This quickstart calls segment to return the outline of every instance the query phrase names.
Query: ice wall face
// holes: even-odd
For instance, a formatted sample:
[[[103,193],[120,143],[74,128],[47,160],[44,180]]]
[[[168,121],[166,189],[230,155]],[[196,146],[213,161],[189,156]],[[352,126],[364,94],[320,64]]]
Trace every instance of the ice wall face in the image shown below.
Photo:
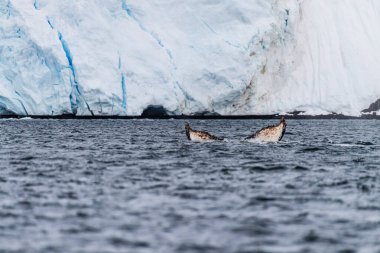
[[[148,105],[161,105],[176,114],[212,111],[224,114],[261,114],[296,111],[304,111],[309,114],[334,112],[356,115],[380,97],[380,75],[376,63],[380,61],[380,29],[376,29],[380,21],[380,2],[373,0],[356,1],[320,0],[224,0],[218,1],[200,0],[186,1],[164,0],[77,0],[0,0],[0,103],[1,113],[12,112],[19,114],[60,114],[64,113],[95,114],[139,115]]]
[[[299,2],[297,18],[293,21],[295,26],[292,30],[293,37],[286,42],[287,55],[281,57],[281,62],[287,70],[286,74],[275,72],[270,74],[266,77],[258,78],[266,84],[256,86],[257,93],[253,101],[262,98],[263,102],[259,102],[255,108],[259,111],[268,112],[300,110],[312,114],[332,112],[354,115],[359,115],[362,110],[367,108],[380,97],[380,76],[377,65],[380,60],[380,48],[377,42],[380,38],[380,30],[376,28],[380,25],[380,2],[371,0],[361,1],[348,0],[342,1],[305,0]],[[278,76],[279,80],[266,82],[274,77]]]
[[[69,110],[67,99],[69,92],[67,71],[62,68],[64,58],[53,54],[54,46],[52,40],[41,42],[33,38],[24,17],[14,8],[11,1],[0,1],[0,90],[0,113],[5,114],[9,113],[24,114],[48,114],[67,111]],[[40,31],[44,31],[44,26],[42,26]]]

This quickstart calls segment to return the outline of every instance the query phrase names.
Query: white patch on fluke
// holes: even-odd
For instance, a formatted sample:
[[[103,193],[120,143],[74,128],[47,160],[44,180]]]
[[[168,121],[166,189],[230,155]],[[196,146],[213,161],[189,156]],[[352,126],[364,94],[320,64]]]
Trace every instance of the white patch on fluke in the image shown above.
[[[190,133],[190,137],[191,141],[198,142],[204,142],[213,141],[208,138],[204,139],[206,138],[203,138],[198,134],[192,131]]]
[[[218,140],[220,141],[224,139],[216,136],[214,136],[205,131],[198,131],[191,129],[190,125],[186,121],[185,126],[186,135],[189,141],[190,140],[196,142],[206,142]]]

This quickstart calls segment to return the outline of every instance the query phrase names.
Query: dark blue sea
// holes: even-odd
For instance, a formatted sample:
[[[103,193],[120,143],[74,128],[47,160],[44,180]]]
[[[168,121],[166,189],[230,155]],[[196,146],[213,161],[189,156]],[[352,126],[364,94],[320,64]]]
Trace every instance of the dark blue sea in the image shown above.
[[[283,141],[275,144],[249,143],[241,140],[260,128],[278,122],[267,120],[188,120],[193,128],[228,138],[223,142],[193,143],[185,139],[184,120],[0,120],[0,253],[55,253],[106,253],[110,252],[158,253],[289,252],[326,252],[365,253],[380,252],[380,120],[290,120]]]

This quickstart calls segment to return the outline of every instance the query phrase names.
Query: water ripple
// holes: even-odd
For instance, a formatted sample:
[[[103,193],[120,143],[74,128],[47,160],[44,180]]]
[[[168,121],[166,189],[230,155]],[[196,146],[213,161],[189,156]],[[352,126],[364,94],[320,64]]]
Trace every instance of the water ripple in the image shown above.
[[[206,130],[227,138],[223,142],[193,143],[186,140],[182,120],[0,120],[0,252],[192,252],[379,252],[380,220],[378,200],[380,196],[379,176],[380,152],[380,124],[376,121],[288,120],[288,132],[281,143],[269,144],[241,141],[245,136],[265,125],[272,125],[274,121],[258,120],[195,120],[190,123],[195,129]]]

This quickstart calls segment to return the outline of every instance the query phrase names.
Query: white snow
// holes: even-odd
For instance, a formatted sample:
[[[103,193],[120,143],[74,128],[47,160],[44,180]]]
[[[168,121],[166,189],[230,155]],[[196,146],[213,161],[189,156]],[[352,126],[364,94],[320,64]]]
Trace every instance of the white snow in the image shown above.
[[[380,98],[380,72],[377,67],[380,60],[380,2],[376,0],[232,0],[197,0],[187,1],[165,0],[0,0],[0,113],[13,112],[19,114],[58,114],[75,112],[80,115],[91,114],[139,115],[148,105],[161,105],[175,114],[186,114],[205,111],[216,112],[223,114],[265,114],[301,111],[307,114],[343,113],[349,115],[360,115],[361,111]]]

